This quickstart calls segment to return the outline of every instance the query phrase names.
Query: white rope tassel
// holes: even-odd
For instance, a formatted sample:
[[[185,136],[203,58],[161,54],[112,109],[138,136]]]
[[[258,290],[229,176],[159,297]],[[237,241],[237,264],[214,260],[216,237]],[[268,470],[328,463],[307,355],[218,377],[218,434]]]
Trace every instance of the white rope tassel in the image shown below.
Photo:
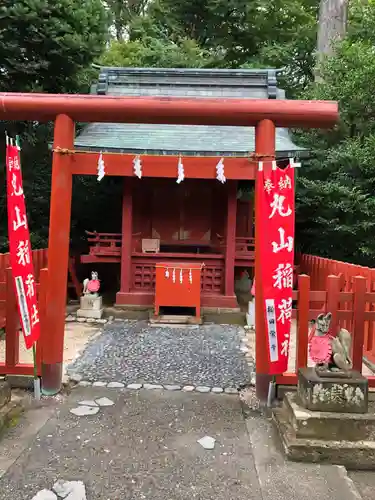
[[[224,174],[224,158],[220,158],[222,159],[217,163],[216,168],[216,177],[220,182],[224,184],[226,182],[226,178]]]
[[[189,273],[189,282],[191,285],[193,280],[192,279],[192,271],[190,268]]]
[[[141,159],[139,155],[138,155],[134,157],[133,162],[134,169],[134,173],[140,180],[142,177],[142,166]]]
[[[277,163],[274,159],[274,161],[272,161],[272,169],[274,172],[277,168]]]
[[[165,270],[165,276],[168,280],[169,279],[170,273],[169,274],[169,270],[167,267]]]
[[[180,273],[180,282],[182,285],[183,281],[183,272],[181,268]]]
[[[102,154],[102,152],[101,151],[99,156],[98,163],[98,173],[97,180],[100,181],[104,178],[105,174],[105,166]]]
[[[176,277],[175,270],[173,267],[172,276],[172,282],[175,283],[176,281]]]
[[[183,158],[179,157],[178,166],[178,174],[176,182],[179,184],[183,181],[185,177],[183,163],[182,164],[182,159]]]

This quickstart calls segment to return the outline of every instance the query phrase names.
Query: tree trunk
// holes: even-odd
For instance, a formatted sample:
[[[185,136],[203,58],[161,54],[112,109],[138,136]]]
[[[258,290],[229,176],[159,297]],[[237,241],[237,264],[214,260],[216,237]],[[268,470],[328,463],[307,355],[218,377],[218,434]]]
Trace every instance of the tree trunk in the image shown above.
[[[346,33],[347,23],[347,18],[348,0],[320,0],[320,6],[318,32],[317,43],[317,63],[320,64],[324,58],[333,55],[335,43],[336,43],[343,39]],[[316,81],[320,77],[316,74]]]

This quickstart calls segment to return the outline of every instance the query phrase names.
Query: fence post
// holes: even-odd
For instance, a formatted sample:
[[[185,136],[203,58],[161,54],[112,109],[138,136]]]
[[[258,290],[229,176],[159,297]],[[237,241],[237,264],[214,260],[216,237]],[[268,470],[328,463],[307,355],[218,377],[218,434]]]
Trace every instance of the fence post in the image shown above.
[[[44,268],[40,270],[39,279],[39,292],[38,303],[39,307],[40,327],[40,336],[39,340],[37,344],[37,360],[38,374],[41,375],[41,366],[43,359],[43,347],[46,341],[46,303],[48,280],[48,269]]]
[[[366,278],[359,276],[354,276],[354,293],[353,316],[352,348],[353,368],[361,373],[362,373],[362,363],[364,339],[365,318],[366,296],[365,298],[366,290]]]
[[[327,278],[327,292],[326,313],[330,312],[332,314],[331,325],[331,330],[332,334],[336,336],[338,332],[338,313],[339,303],[340,283],[340,279],[338,276],[330,275]]]
[[[307,366],[308,356],[308,333],[309,319],[310,297],[310,277],[306,275],[298,275],[298,302],[297,325],[296,354],[296,368],[297,374],[299,369]]]
[[[6,316],[5,339],[5,362],[6,368],[16,366],[19,362],[19,322],[17,308],[17,304],[14,287],[12,272],[12,268],[7,268],[6,273]]]

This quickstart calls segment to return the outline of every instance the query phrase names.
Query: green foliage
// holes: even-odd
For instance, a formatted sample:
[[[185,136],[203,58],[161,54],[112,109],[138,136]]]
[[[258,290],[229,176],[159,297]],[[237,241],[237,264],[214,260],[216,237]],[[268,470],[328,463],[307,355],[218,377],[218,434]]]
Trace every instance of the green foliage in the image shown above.
[[[26,92],[31,91],[40,91],[53,93],[87,91],[92,77],[90,64],[103,51],[108,35],[108,14],[100,0],[2,0],[0,6],[0,91]],[[4,137],[5,129],[12,135],[21,134],[23,175],[32,243],[34,247],[46,247],[48,232],[51,162],[51,154],[47,146],[52,138],[52,128],[50,124],[0,122],[0,137]],[[7,251],[7,222],[5,188],[0,190],[0,251]],[[0,184],[5,187],[4,141],[0,141]]]
[[[116,38],[119,41],[123,40],[126,36],[128,27],[136,17],[144,13],[148,3],[148,0],[107,0],[106,2],[112,19]]]
[[[141,40],[136,40],[127,42],[123,41],[112,41],[108,49],[100,59],[99,63],[106,66],[139,67],[173,67],[177,68],[188,67],[202,67],[208,64],[209,58],[208,54],[198,46],[196,42],[192,40],[183,40],[178,44],[154,38],[145,37]]]
[[[197,0],[155,0],[150,5],[146,19],[151,17],[154,28],[165,37],[177,43],[181,39],[194,39],[199,46],[215,53],[216,58],[220,54],[219,60],[227,67],[237,67],[260,58],[263,48],[275,45],[289,44],[296,39],[296,30],[311,25],[312,20],[316,18],[318,0],[208,0],[204,2]]]
[[[375,242],[373,236],[375,228],[375,198],[373,194],[375,190],[375,105],[372,94],[372,89],[375,76],[375,50],[371,41],[358,39],[358,32],[356,28],[353,42],[350,31],[347,39],[337,48],[336,56],[325,61],[322,70],[324,81],[311,87],[305,94],[306,98],[338,100],[340,110],[340,123],[333,131],[304,133],[301,138],[305,146],[312,150],[312,160],[306,164],[299,179],[297,197],[298,208],[297,219],[297,228],[300,239],[302,250],[325,255],[335,258],[375,266]]]
[[[0,74],[0,91],[31,90],[42,90],[48,92],[77,91],[80,86],[76,76],[86,69],[93,59],[101,53],[107,36],[107,14],[100,0],[2,0],[0,8],[0,58],[2,70]]]
[[[327,256],[375,266],[374,214],[375,166],[373,155],[375,148],[375,105],[372,92],[375,77],[375,0],[350,0],[347,38],[337,48],[336,56],[324,62],[320,72],[323,77],[323,83],[314,83],[315,52],[319,0],[118,0],[2,0],[0,6],[0,91],[87,92],[91,80],[95,77],[90,66],[93,61],[109,66],[170,67],[269,67],[284,68],[281,84],[289,97],[336,100],[340,103],[341,123],[332,131],[296,132],[296,139],[311,151],[311,159],[304,162],[298,178],[297,201],[297,233],[301,250]],[[51,138],[51,124],[0,123],[0,137],[5,128],[13,134],[22,133],[22,164],[33,246],[46,246],[48,231],[51,155],[47,145]],[[79,248],[85,229],[117,231],[120,223],[121,183],[109,178],[103,179],[99,189],[95,178],[79,177],[74,181],[72,216],[72,240]],[[5,195],[3,189],[0,193],[0,251],[7,248]],[[109,17],[114,38],[106,47]],[[4,169],[0,168],[0,182],[5,186]],[[3,165],[3,150],[0,150],[0,165]]]

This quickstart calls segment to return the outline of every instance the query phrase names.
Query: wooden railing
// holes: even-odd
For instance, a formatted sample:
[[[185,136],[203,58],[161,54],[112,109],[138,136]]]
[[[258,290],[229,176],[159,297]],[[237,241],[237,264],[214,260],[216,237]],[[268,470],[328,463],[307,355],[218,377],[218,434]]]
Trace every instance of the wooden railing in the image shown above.
[[[86,231],[87,236],[87,240],[90,246],[90,250],[89,251],[91,255],[95,255],[106,256],[104,255],[112,256],[121,254],[121,245],[122,237],[121,233],[104,233],[90,232]]]
[[[311,278],[306,275],[299,275],[298,280],[298,290],[293,292],[293,298],[297,303],[297,309],[293,310],[293,317],[297,320],[295,365],[290,372],[277,377],[277,384],[296,384],[298,369],[308,365],[308,346],[309,322],[323,312],[332,312],[332,331],[337,333],[341,327],[348,329],[352,336],[352,353],[354,369],[362,372],[363,355],[366,351],[366,335],[368,343],[374,344],[374,336],[375,312],[373,308],[375,301],[375,293],[367,291],[367,282],[364,276],[355,276],[352,280],[352,292],[341,291],[342,280],[340,276],[327,276],[325,290],[311,290]],[[369,385],[375,388],[375,376],[369,377]]]
[[[236,256],[243,255],[247,255],[255,252],[255,239],[251,237],[236,237],[235,240],[235,252]]]
[[[20,363],[20,337],[22,333],[20,329],[19,318],[11,270],[9,267],[5,273],[5,281],[0,281],[0,303],[5,314],[5,360],[0,362],[0,375],[33,375],[33,363]],[[38,270],[39,283],[36,283],[36,287],[38,299],[40,326],[41,326],[41,335],[37,345],[37,360],[38,372],[40,375],[40,370],[42,358],[42,349],[43,343],[47,340],[45,328],[46,298],[48,271],[46,268]]]

